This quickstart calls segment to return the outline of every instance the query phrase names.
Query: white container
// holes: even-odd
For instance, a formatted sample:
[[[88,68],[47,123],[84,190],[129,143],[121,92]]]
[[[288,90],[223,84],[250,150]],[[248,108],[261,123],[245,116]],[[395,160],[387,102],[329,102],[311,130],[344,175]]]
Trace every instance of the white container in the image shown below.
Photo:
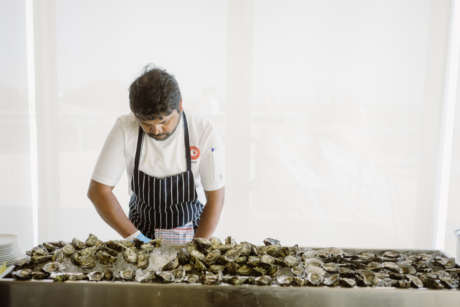
[[[460,259],[460,229],[458,229],[454,231],[454,233],[457,239],[456,246],[456,262],[459,263]]]

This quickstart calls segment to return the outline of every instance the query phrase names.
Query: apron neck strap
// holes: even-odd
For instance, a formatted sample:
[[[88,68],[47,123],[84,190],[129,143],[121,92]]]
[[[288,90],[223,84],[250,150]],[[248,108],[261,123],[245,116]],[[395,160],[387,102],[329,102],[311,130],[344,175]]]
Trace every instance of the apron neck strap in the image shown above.
[[[191,171],[191,161],[190,144],[189,139],[188,126],[185,114],[185,112],[182,112],[183,117],[184,131],[184,137],[186,156],[187,167],[187,171]],[[138,138],[136,152],[134,169],[134,173],[138,172],[142,144],[144,131],[140,125],[139,128]]]

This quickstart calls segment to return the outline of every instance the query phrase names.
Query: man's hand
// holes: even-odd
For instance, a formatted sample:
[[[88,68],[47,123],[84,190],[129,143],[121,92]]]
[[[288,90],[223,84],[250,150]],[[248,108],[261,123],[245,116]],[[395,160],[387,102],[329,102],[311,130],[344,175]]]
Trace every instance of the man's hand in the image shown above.
[[[93,180],[91,180],[87,195],[90,200],[91,200],[97,211],[104,221],[116,231],[124,238],[136,233],[137,229],[128,218],[124,212],[112,191],[114,187],[105,185]]]
[[[202,213],[198,228],[195,234],[195,237],[199,237],[209,239],[213,234],[218,224],[223,207],[224,203],[225,193],[225,186],[220,189],[213,191],[205,191],[207,202]]]

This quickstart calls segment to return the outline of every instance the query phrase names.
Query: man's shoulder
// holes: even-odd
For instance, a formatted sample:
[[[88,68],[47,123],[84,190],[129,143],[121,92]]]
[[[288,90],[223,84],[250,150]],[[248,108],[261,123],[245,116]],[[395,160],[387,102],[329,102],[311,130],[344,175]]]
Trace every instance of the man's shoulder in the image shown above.
[[[197,111],[189,109],[184,109],[185,114],[187,118],[187,122],[191,124],[191,129],[195,129],[198,131],[202,132],[215,129],[214,128],[214,126],[212,122],[205,116],[201,113]]]
[[[117,123],[121,126],[123,130],[128,131],[126,130],[135,129],[137,132],[138,127],[138,123],[133,113],[131,111],[130,113],[122,115],[117,118]]]

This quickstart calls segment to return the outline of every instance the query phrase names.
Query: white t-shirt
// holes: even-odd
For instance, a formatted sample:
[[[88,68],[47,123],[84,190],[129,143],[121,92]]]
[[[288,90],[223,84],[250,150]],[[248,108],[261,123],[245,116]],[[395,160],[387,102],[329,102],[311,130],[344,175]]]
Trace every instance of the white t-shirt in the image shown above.
[[[192,161],[192,169],[199,200],[205,205],[206,198],[203,190],[210,191],[218,190],[225,185],[223,148],[218,132],[211,122],[200,114],[191,110],[184,110],[187,120]],[[127,169],[129,195],[132,195],[131,183],[134,166],[137,142],[140,125],[134,115],[130,113],[119,117],[116,121],[105,142],[92,175],[92,179],[100,183],[110,186],[115,186],[121,177],[125,168]],[[165,141],[157,141],[144,133],[139,165],[139,169],[149,175],[159,178],[169,177],[187,171],[184,137],[183,119],[182,115],[176,131]]]

